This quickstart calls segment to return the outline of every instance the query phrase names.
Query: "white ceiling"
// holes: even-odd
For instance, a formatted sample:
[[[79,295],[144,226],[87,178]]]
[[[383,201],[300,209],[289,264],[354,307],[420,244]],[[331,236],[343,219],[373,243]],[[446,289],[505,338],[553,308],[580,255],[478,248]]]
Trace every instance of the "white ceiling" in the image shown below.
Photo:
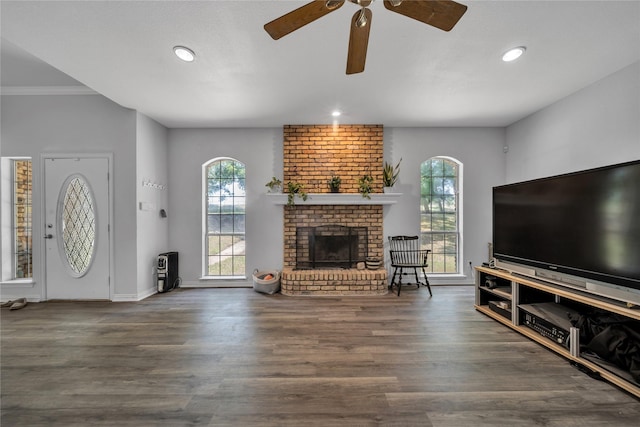
[[[126,107],[135,109],[169,127],[278,127],[284,124],[332,123],[330,112],[337,108],[344,112],[339,123],[372,123],[393,126],[506,126],[640,59],[640,1],[495,1],[459,0],[469,8],[452,32],[445,32],[384,9],[382,0],[372,2],[373,17],[365,73],[347,76],[345,71],[350,19],[359,8],[348,2],[336,11],[274,42],[263,29],[264,24],[306,3],[302,1],[52,1],[0,1],[2,48],[1,65],[3,90],[40,86],[52,87],[85,85]],[[515,63],[503,64],[499,58],[506,49],[520,45],[527,46],[527,54]],[[195,63],[182,63],[173,56],[173,45],[187,45],[198,54]]]

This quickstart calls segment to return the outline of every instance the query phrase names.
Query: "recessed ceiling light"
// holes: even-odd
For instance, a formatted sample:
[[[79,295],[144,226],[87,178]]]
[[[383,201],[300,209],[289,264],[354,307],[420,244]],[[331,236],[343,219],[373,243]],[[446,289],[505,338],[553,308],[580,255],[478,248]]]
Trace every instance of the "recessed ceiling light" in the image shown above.
[[[173,49],[176,56],[183,61],[188,62],[193,62],[195,59],[195,53],[190,49],[186,47],[182,46],[175,46]]]
[[[341,114],[341,112],[337,110],[336,110],[331,113],[333,117],[339,117]]]
[[[520,46],[509,50],[503,54],[502,59],[505,62],[510,62],[515,60],[522,56],[526,50],[526,47],[522,46]]]

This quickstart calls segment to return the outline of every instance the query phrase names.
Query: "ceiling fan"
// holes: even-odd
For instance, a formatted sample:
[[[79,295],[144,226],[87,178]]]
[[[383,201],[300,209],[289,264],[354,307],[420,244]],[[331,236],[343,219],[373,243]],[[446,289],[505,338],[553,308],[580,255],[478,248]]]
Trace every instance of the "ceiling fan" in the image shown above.
[[[468,7],[451,0],[384,0],[384,5],[386,9],[403,15],[446,31],[449,31],[456,25]],[[344,4],[346,0],[315,0],[264,25],[264,28],[271,37],[276,40],[338,9]],[[346,74],[354,74],[364,71],[370,29],[372,18],[372,12],[368,7],[374,0],[348,0],[361,7],[352,17],[346,70]]]

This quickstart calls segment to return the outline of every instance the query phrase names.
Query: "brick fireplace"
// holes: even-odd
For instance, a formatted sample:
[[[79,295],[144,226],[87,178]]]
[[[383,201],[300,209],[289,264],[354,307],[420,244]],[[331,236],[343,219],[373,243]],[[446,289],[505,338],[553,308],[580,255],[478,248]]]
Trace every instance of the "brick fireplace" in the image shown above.
[[[365,228],[367,237],[366,248],[368,257],[383,259],[383,206],[376,204],[361,204],[357,202],[346,204],[306,204],[296,198],[296,206],[284,206],[284,263],[282,275],[282,293],[288,295],[330,295],[387,294],[387,269],[372,270],[353,268],[315,268],[295,269],[298,255],[296,238],[300,227],[308,228],[334,226]],[[382,193],[383,129],[383,125],[285,125],[284,129],[283,156],[284,183],[295,181],[301,183],[308,194],[329,193],[327,182],[333,174],[340,176],[342,181],[340,189],[342,194],[361,197],[358,192],[358,179],[368,173],[374,178],[373,193]]]

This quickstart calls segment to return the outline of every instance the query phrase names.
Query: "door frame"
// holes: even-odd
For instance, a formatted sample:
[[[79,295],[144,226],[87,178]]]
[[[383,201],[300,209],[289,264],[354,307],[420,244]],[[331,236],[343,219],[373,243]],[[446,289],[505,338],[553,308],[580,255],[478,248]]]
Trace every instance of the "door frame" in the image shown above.
[[[114,217],[114,212],[113,153],[107,152],[85,153],[78,152],[64,153],[49,152],[40,154],[40,187],[42,190],[40,193],[40,219],[43,232],[47,229],[44,223],[46,217],[45,206],[46,202],[45,169],[45,160],[50,159],[106,159],[108,164],[108,205],[107,210],[109,218],[108,218],[109,264],[109,300],[113,302],[115,285],[115,272],[114,225],[113,221]],[[45,239],[40,236],[40,245],[41,263],[40,270],[43,284],[41,297],[43,301],[48,300],[47,291],[46,257],[47,255]]]

